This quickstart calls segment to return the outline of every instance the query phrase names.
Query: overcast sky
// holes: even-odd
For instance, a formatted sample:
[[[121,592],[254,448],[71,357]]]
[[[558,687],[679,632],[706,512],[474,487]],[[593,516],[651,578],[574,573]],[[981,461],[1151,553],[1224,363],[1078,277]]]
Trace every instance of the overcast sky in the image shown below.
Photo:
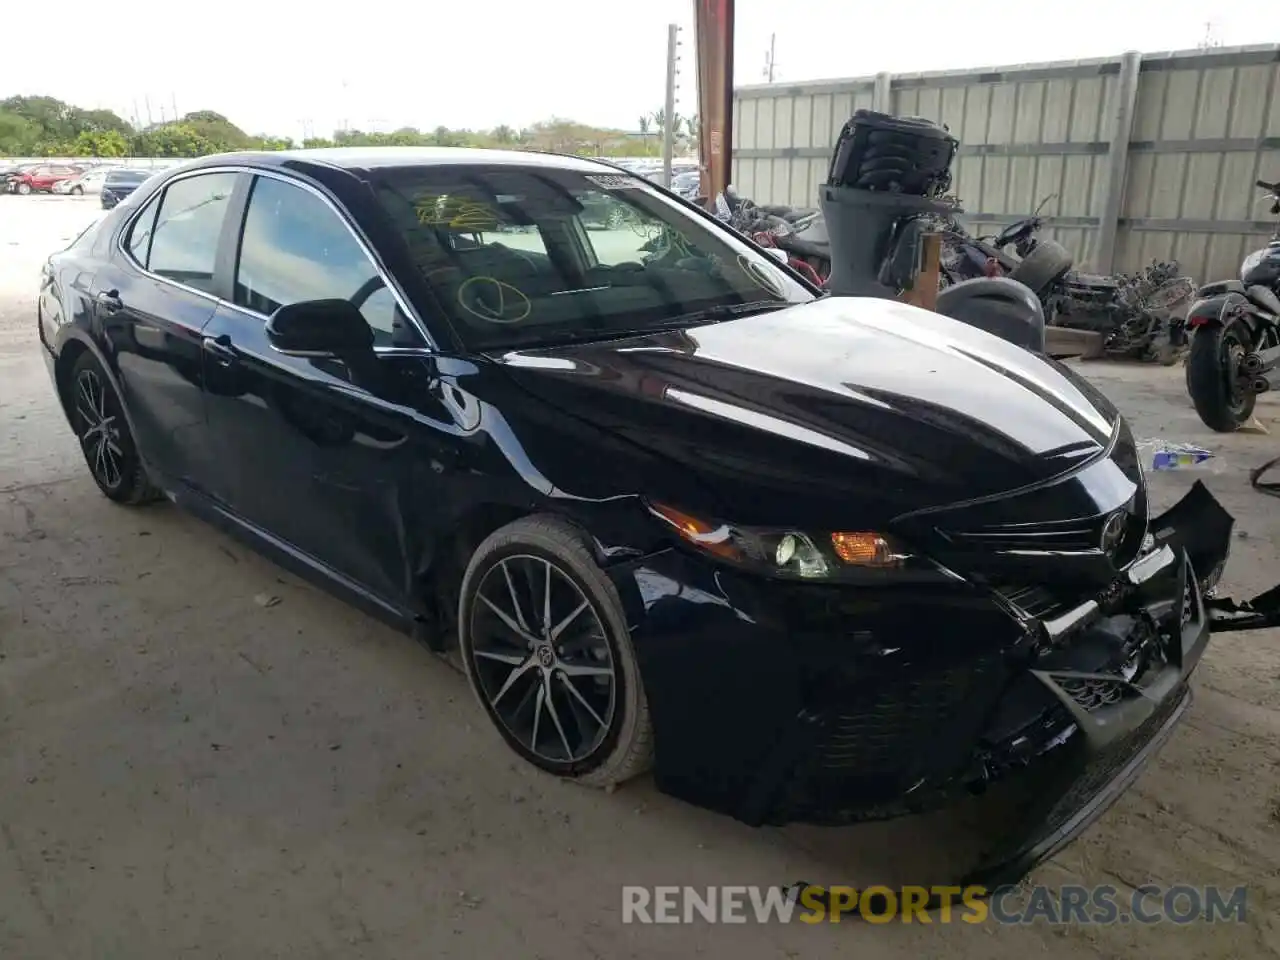
[[[82,106],[110,108],[128,118],[153,121],[198,109],[218,110],[251,133],[328,135],[338,125],[366,129],[521,126],[555,114],[598,125],[635,128],[638,116],[662,105],[667,22],[682,24],[686,40],[680,97],[682,113],[696,112],[692,35],[692,0],[540,0],[365,0],[325,5],[236,0],[194,6],[147,0],[112,6],[97,0],[63,0],[49,16],[70,28],[11,28],[0,44],[0,95],[48,94]],[[981,4],[920,0],[911,3],[857,0],[737,0],[736,83],[760,83],[771,34],[776,34],[776,79],[788,81],[1108,56],[1133,48],[1149,52],[1196,47],[1207,35],[1226,46],[1278,42],[1280,26],[1257,0],[1039,0],[1027,3]]]

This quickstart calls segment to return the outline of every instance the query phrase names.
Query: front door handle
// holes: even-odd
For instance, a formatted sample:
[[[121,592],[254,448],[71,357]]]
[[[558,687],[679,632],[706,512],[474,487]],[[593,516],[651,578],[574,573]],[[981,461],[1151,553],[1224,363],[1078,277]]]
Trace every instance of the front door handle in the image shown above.
[[[118,291],[114,289],[100,292],[96,295],[96,301],[106,314],[113,314],[123,309],[123,304]]]
[[[224,367],[231,367],[237,360],[230,336],[226,334],[222,334],[215,337],[203,337],[202,342],[203,350],[213,356],[218,364]]]

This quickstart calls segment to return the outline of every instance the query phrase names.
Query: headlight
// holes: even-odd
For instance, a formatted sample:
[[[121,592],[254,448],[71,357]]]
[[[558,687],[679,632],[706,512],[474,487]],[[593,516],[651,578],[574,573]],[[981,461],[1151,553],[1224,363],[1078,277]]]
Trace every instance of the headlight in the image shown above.
[[[770,575],[797,579],[886,580],[897,581],[956,579],[955,575],[928,559],[914,553],[893,536],[873,531],[845,531],[817,533],[796,530],[754,528],[701,519],[662,503],[648,503],[649,510],[673,529],[683,541],[720,559]]]

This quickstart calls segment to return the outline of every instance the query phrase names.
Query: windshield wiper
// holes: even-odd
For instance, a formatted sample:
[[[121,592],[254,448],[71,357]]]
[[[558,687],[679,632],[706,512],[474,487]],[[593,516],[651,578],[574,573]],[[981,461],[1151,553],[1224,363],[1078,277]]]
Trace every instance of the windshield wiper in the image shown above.
[[[749,314],[768,312],[796,305],[786,301],[763,300],[742,303],[720,304],[693,311],[640,328],[635,332],[644,332],[650,330],[680,328],[721,321]]]
[[[493,344],[484,344],[484,352],[498,352],[506,350],[533,349],[570,344],[595,342],[641,336],[654,332],[688,327],[717,322],[752,313],[761,313],[796,305],[785,301],[766,300],[731,304],[720,304],[632,328],[597,327],[564,331],[548,331],[537,336]]]

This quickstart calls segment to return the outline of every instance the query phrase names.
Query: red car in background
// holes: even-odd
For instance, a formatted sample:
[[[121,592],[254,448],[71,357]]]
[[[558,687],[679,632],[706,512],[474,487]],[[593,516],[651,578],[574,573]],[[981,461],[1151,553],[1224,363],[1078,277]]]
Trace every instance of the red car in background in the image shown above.
[[[51,192],[55,183],[78,175],[84,172],[84,168],[75,165],[63,164],[43,164],[9,176],[8,189],[13,192],[24,195],[36,192]]]

